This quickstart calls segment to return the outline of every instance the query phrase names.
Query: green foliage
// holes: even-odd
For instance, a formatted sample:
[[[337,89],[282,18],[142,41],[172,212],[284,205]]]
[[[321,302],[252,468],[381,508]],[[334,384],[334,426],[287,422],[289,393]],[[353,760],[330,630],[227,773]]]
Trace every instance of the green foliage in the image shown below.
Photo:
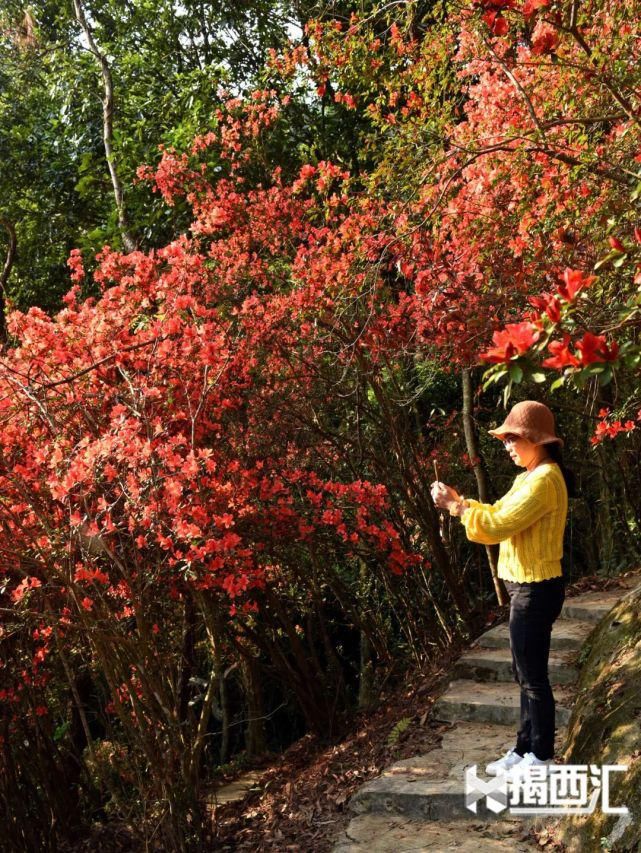
[[[97,63],[86,47],[71,4],[40,0],[30,5],[31,22],[26,23],[24,6],[11,0],[0,2],[0,213],[16,225],[18,251],[7,292],[19,309],[35,304],[51,312],[61,306],[60,297],[70,288],[66,260],[72,247],[80,247],[91,257],[106,243],[117,249],[122,246],[102,137],[102,83]],[[114,146],[116,166],[124,191],[127,214],[135,237],[141,247],[161,246],[189,227],[187,211],[178,206],[171,210],[134,179],[138,165],[158,162],[158,145],[186,148],[196,134],[210,129],[221,86],[232,92],[244,90],[258,79],[269,47],[281,47],[287,40],[290,10],[277,0],[237,4],[205,4],[191,0],[178,4],[169,0],[148,0],[125,4],[111,0],[91,0],[83,4],[96,41],[110,62],[114,86]],[[0,234],[0,253],[4,254],[4,234]]]
[[[401,737],[411,724],[413,718],[409,717],[403,717],[394,726],[388,736],[386,743],[389,747],[396,745]]]

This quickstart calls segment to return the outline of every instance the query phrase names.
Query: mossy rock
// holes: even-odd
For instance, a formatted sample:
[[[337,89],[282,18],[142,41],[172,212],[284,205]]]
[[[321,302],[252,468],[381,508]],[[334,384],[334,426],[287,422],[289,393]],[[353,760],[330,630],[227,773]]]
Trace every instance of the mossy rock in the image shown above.
[[[628,806],[629,815],[603,814],[600,798],[593,814],[568,816],[559,820],[555,833],[570,853],[609,850],[624,853],[641,850],[641,586],[623,597],[595,627],[579,656],[580,671],[577,696],[570,720],[563,758],[565,764],[612,764],[627,765],[627,771],[610,773],[610,806]]]

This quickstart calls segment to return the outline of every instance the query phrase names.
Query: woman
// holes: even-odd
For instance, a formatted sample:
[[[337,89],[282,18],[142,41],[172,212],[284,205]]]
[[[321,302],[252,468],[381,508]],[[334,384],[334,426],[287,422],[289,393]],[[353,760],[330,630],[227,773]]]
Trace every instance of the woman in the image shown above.
[[[486,773],[508,773],[513,777],[529,766],[554,763],[555,703],[548,676],[548,664],[552,624],[560,614],[565,597],[565,581],[562,571],[563,539],[569,497],[575,496],[574,476],[564,467],[561,455],[562,439],[556,435],[553,412],[542,403],[528,400],[516,404],[500,427],[488,432],[501,440],[516,465],[527,469],[516,477],[510,490],[493,505],[460,496],[455,489],[437,481],[432,484],[431,491],[435,504],[460,517],[470,541],[485,544],[500,543],[497,575],[503,579],[510,598],[509,628],[513,675],[521,689],[521,717],[515,745],[499,759],[487,765]]]

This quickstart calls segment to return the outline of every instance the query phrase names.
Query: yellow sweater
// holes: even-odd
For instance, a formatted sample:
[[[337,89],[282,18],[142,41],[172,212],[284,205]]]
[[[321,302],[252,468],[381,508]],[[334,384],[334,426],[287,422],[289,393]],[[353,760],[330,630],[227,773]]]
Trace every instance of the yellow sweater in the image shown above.
[[[467,499],[469,505],[460,516],[469,540],[483,544],[500,543],[497,575],[504,580],[520,582],[533,582],[562,575],[561,560],[563,553],[563,538],[568,506],[567,488],[559,466],[553,462],[539,464],[530,474],[526,471],[516,477],[509,491],[493,504],[482,503],[473,499]]]

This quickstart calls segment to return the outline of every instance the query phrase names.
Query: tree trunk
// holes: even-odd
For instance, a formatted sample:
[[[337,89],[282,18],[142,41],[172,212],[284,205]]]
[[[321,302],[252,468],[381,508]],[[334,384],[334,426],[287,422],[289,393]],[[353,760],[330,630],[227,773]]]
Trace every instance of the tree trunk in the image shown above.
[[[416,495],[415,505],[419,522],[426,533],[433,557],[433,562],[444,578],[455,607],[460,615],[463,624],[469,629],[470,608],[459,578],[454,572],[448,552],[441,537],[438,512],[429,494],[429,485],[418,461],[415,447],[412,435],[406,430],[402,439],[399,434],[396,414],[398,410],[389,400],[382,387],[372,375],[368,379],[387,424],[390,441],[390,449],[396,461],[408,498],[413,491]],[[412,464],[415,474],[411,473],[408,463]]]
[[[90,51],[94,56],[100,67],[104,92],[102,100],[103,108],[103,141],[107,163],[111,179],[118,217],[119,228],[124,247],[127,252],[133,252],[136,248],[136,243],[130,231],[122,186],[116,167],[115,155],[113,149],[113,119],[114,105],[113,82],[110,66],[105,55],[98,46],[94,38],[92,30],[87,20],[81,0],[73,0],[76,18],[85,36]]]
[[[194,676],[195,666],[195,645],[196,617],[194,603],[191,593],[187,590],[184,597],[183,624],[182,651],[179,667],[178,686],[177,691],[180,723],[186,723],[189,713],[189,700],[191,692],[190,679]]]
[[[245,731],[245,750],[248,757],[254,757],[263,754],[266,750],[265,717],[259,662],[257,658],[251,657],[243,657],[241,665],[241,672],[245,692],[247,712],[247,725]]]
[[[371,656],[371,649],[369,639],[367,634],[362,628],[360,631],[360,655],[359,678],[358,706],[359,710],[366,710],[371,706],[373,698],[373,664]],[[360,575],[361,587],[365,589],[368,579],[368,574],[366,562],[361,559],[359,573]]]
[[[2,272],[0,276],[0,344],[4,349],[8,340],[8,334],[6,324],[6,287],[15,258],[17,242],[15,229],[13,223],[4,217],[0,217],[0,225],[4,228],[8,235],[8,246],[5,261]]]
[[[487,480],[484,468],[482,464],[474,422],[473,409],[473,393],[471,373],[470,368],[464,368],[462,372],[463,425],[467,451],[476,478],[479,497],[480,502],[487,502]],[[485,545],[492,578],[499,605],[506,605],[509,600],[504,584],[497,574],[499,546],[495,545]]]

